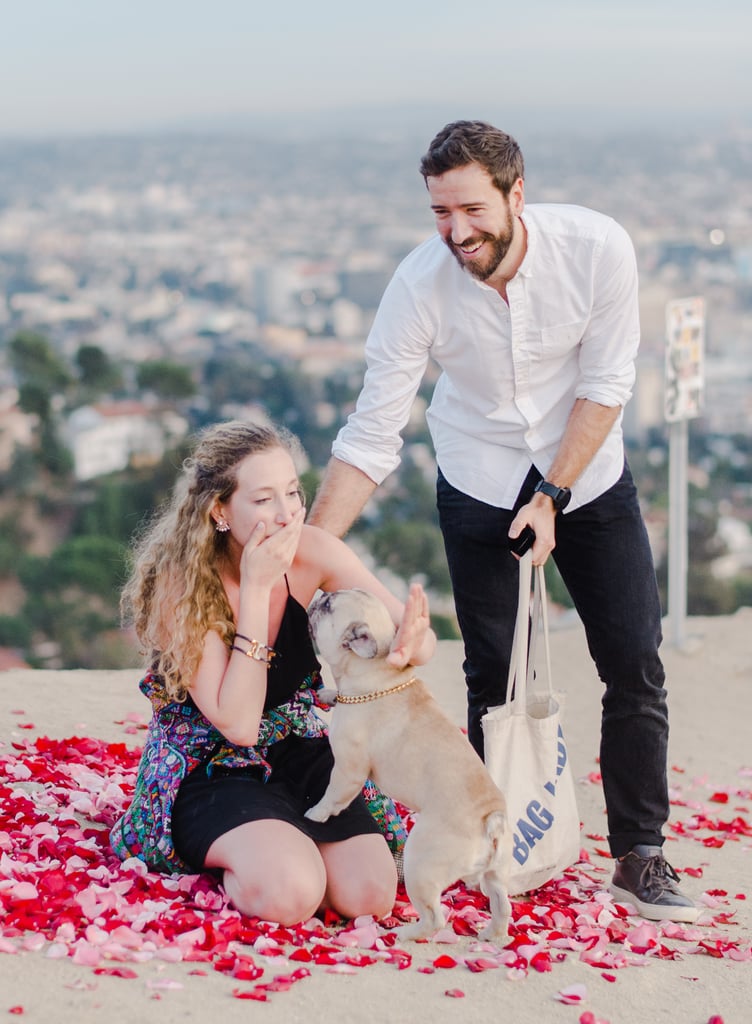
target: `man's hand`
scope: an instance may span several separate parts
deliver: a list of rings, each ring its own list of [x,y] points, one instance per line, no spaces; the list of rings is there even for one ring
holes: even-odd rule
[[[517,538],[525,527],[529,526],[535,534],[535,541],[532,547],[532,559],[533,565],[544,565],[549,555],[555,546],[555,520],[556,514],[551,499],[544,494],[538,493],[533,496],[530,502],[521,508],[512,522],[508,534],[510,538]]]
[[[396,633],[386,660],[391,665],[397,668],[403,668],[412,663],[422,646],[430,626],[430,618],[427,597],[421,584],[412,584],[405,604],[403,616]]]

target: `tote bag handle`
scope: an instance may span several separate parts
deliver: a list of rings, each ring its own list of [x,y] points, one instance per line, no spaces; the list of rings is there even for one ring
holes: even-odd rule
[[[531,616],[531,589],[533,582],[532,552],[528,551],[519,561],[519,579],[518,608],[507,682],[506,698],[514,714],[525,714],[527,709],[527,691],[532,688],[535,672],[535,654],[537,637],[542,623],[548,692],[552,693],[552,680],[546,586],[543,566],[535,566],[535,582]]]

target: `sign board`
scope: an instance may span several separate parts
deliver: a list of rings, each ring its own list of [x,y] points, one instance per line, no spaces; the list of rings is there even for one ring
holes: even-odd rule
[[[671,301],[666,305],[666,347],[664,413],[666,421],[675,422],[696,417],[701,413],[704,393],[704,361],[705,301],[701,296]]]

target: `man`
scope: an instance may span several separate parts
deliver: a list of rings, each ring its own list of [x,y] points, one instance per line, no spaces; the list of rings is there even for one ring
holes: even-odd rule
[[[699,910],[678,890],[676,874],[662,855],[662,828],[669,814],[666,767],[668,725],[663,667],[660,658],[661,616],[651,552],[623,446],[621,412],[631,394],[639,335],[637,271],[632,243],[624,230],[609,217],[579,207],[558,205],[525,206],[523,157],[514,139],[484,122],[458,121],[443,128],[420,163],[439,234],[416,248],[399,266],[384,295],[366,345],[368,367],[356,410],[338,436],[310,520],[340,535],[346,532],[376,487],[399,462],[400,434],[430,356],[442,368],[427,415],[438,461],[437,504],[464,646],[470,743],[483,756],[482,715],[503,699],[517,607],[517,563],[507,544],[529,526],[534,532],[533,563],[543,564],[551,552],[583,622],[590,651],[605,687],[600,760],[608,817],[610,849],[617,862],[611,890],[650,919],[693,921]]]

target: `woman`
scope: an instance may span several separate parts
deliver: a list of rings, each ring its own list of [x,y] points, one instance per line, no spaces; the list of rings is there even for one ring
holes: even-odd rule
[[[206,429],[186,463],[169,506],[155,520],[137,546],[133,573],[122,600],[152,667],[140,686],[153,703],[153,713],[132,804],[110,833],[114,850],[123,858],[136,855],[160,870],[210,870],[220,874],[229,900],[243,913],[286,924],[300,922],[327,906],[345,917],[388,915],[395,898],[397,874],[386,836],[398,847],[401,824],[391,805],[372,786],[342,813],[324,823],[310,822],[303,813],[324,794],[333,760],[324,728],[313,708],[321,680],[304,610],[317,591],[362,587],[383,598],[398,627],[389,659],[397,666],[425,663],[435,649],[425,594],[414,585],[404,606],[371,574],[342,540],[304,523],[304,505],[294,461],[297,441],[283,430],[234,421]]]

